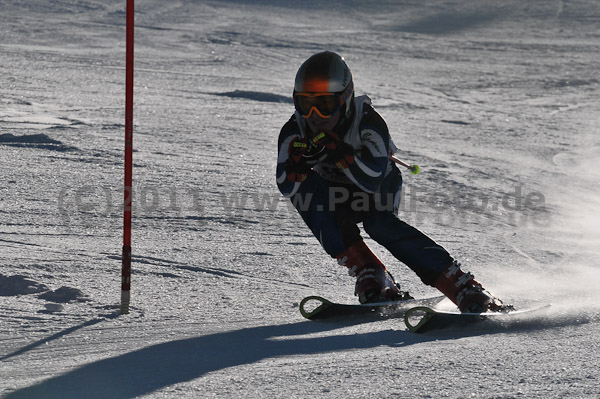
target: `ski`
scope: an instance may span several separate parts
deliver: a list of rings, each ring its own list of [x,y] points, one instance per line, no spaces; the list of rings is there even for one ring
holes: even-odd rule
[[[299,309],[303,317],[310,320],[320,320],[338,318],[344,318],[358,316],[375,316],[381,317],[400,316],[408,309],[420,306],[433,306],[445,298],[444,296],[439,296],[421,299],[405,299],[396,301],[362,304],[345,304],[333,302],[319,296],[307,296],[300,302]]]
[[[462,313],[457,310],[453,311],[440,310],[427,306],[417,306],[409,309],[405,312],[404,316],[406,327],[411,331],[417,333],[422,333],[430,331],[453,327],[469,327],[476,323],[487,322],[498,322],[517,321],[519,316],[528,315],[534,315],[548,309],[551,305],[549,304],[531,308],[519,310],[512,310],[496,312],[474,313]]]

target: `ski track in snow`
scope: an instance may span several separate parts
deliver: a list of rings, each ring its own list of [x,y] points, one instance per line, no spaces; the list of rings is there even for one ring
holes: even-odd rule
[[[473,1],[398,2],[394,1],[272,2],[257,0],[194,2],[137,1],[134,131],[134,199],[132,309],[130,315],[118,316],[122,219],[121,209],[124,114],[125,1],[5,1],[0,17],[0,75],[4,92],[0,101],[0,157],[4,177],[0,185],[0,394],[4,398],[85,398],[311,397],[590,398],[600,396],[598,326],[600,175],[599,97],[600,7],[594,0],[543,2],[498,1],[492,6]],[[387,122],[402,158],[422,166],[419,176],[405,174],[401,216],[443,244],[494,293],[519,307],[553,303],[547,314],[509,324],[411,334],[398,318],[352,323],[306,322],[299,316],[298,303],[304,296],[317,294],[342,302],[352,302],[353,281],[324,253],[285,199],[280,198],[274,180],[277,134],[294,109],[290,97],[295,72],[305,58],[326,48],[343,54],[353,71],[357,94],[368,94]],[[379,246],[367,239],[405,289],[422,298],[436,293]]]

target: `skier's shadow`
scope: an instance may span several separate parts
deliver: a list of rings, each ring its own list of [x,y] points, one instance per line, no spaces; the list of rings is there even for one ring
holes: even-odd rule
[[[18,390],[7,395],[5,399],[30,398],[83,398],[132,398],[147,394],[167,386],[192,380],[211,372],[235,366],[254,363],[264,359],[298,355],[306,355],[375,347],[384,345],[393,346],[405,346],[433,339],[401,331],[390,330],[347,335],[341,334],[307,337],[308,334],[326,333],[345,326],[345,324],[303,321],[298,323],[248,328],[158,344],[121,355],[93,362],[62,375],[48,379],[38,384]]]
[[[403,347],[434,340],[451,340],[463,337],[503,333],[507,331],[526,333],[543,329],[583,323],[580,316],[567,316],[559,317],[526,319],[510,325],[488,324],[483,323],[463,329],[455,328],[435,332],[431,334],[414,334],[404,330],[384,330],[358,334],[336,332],[346,327],[378,320],[371,318],[330,322],[314,322],[304,321],[296,323],[246,328],[157,344],[117,356],[97,361],[80,367],[60,376],[54,377],[32,386],[20,389],[3,397],[7,399],[36,398],[85,399],[102,398],[121,399],[138,397],[171,385],[196,379],[208,373],[236,366],[250,364],[266,359],[288,356],[317,354],[358,349],[366,349],[380,346]],[[74,330],[95,324],[104,319],[99,318],[62,332],[40,342],[44,343],[66,335]],[[41,344],[35,343],[4,358],[18,356]]]

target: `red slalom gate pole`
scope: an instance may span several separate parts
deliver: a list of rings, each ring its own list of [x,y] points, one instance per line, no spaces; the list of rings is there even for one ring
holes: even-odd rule
[[[120,314],[129,314],[131,279],[131,231],[132,207],[133,145],[133,94],[134,72],[134,0],[127,0],[126,7],[126,79],[125,102],[125,142],[124,177],[124,216],[123,233],[121,299]]]

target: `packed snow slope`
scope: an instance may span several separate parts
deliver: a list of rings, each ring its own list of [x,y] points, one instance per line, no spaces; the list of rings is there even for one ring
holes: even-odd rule
[[[131,314],[119,316],[124,128],[125,0],[3,0],[0,18],[0,166],[0,396],[7,398],[201,398],[208,397],[365,398],[388,397],[411,398],[590,398],[600,396],[599,328],[600,242],[600,81],[600,4],[596,0],[520,1],[354,1],[137,1],[135,52],[133,280]],[[553,303],[549,313],[514,324],[411,334],[397,318],[358,323],[304,321],[297,308],[302,297],[317,294],[346,303],[354,303],[352,279],[325,253],[275,187],[274,175],[278,131],[294,110],[290,97],[296,69],[310,54],[327,49],[343,54],[353,71],[357,94],[368,94],[388,124],[402,159],[422,166],[419,176],[406,174],[400,216],[441,243],[492,292],[519,307]],[[402,285],[417,297],[437,295],[402,264],[366,238]]]

